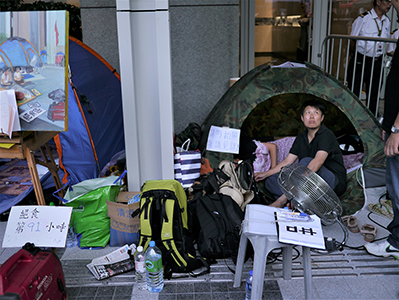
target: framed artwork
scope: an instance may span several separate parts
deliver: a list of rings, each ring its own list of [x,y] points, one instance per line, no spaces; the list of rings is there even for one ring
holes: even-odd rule
[[[68,11],[31,11],[29,12],[0,12],[0,90],[13,90],[23,93],[24,97],[18,100],[17,98],[18,113],[22,131],[66,131],[68,126],[67,114],[68,98],[68,16]]]

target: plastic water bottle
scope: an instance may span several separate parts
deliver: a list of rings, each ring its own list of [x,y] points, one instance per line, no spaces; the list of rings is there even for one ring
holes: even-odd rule
[[[250,300],[251,298],[252,283],[253,277],[253,271],[251,271],[253,270],[249,271],[249,275],[246,279],[246,295],[245,300]]]
[[[72,226],[70,226],[68,231],[66,243],[66,246],[69,248],[75,247],[78,243],[77,238],[77,236]]]
[[[146,276],[146,272],[145,257],[142,246],[138,246],[137,251],[134,257],[135,262],[136,280],[137,285],[138,289],[145,290],[147,289]]]
[[[149,246],[145,253],[146,274],[147,282],[147,287],[149,291],[153,293],[157,293],[162,290],[164,285],[163,276],[162,257],[162,253],[159,248],[155,246],[155,242],[150,240]]]

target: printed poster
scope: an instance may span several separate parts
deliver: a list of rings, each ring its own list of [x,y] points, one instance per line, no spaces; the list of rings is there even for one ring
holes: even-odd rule
[[[18,111],[22,131],[67,131],[67,118],[68,80],[68,11],[32,11],[30,12],[0,12],[0,90],[13,90],[23,93],[21,100],[17,99]]]

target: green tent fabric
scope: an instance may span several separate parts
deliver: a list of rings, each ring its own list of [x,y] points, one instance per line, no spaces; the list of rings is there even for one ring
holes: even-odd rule
[[[211,126],[227,126],[231,128],[240,128],[242,135],[253,138],[295,136],[304,129],[300,116],[300,108],[303,102],[312,98],[326,101],[326,116],[323,123],[335,133],[337,137],[345,133],[356,134],[360,137],[364,149],[363,170],[372,169],[385,169],[385,157],[383,151],[384,145],[381,139],[382,131],[377,120],[353,93],[339,81],[311,63],[294,62],[298,67],[286,67],[292,62],[271,62],[253,69],[245,75],[228,90],[214,107],[202,125],[203,133],[199,149],[205,149],[208,135]],[[352,214],[363,207],[365,198],[362,185],[363,179],[362,172],[355,171],[348,174],[348,187],[346,193],[340,197],[344,208],[344,214]],[[205,155],[210,161],[212,167],[216,167],[222,159],[232,159],[233,156],[228,154],[208,151]]]

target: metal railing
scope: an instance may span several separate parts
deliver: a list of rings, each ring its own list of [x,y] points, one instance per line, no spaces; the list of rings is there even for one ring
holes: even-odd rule
[[[389,43],[396,44],[397,40],[389,38],[375,38],[358,36],[342,35],[337,35],[333,34],[326,37],[323,42],[321,47],[321,51],[317,56],[322,59],[320,67],[325,71],[350,88],[355,95],[362,100],[366,100],[365,104],[369,109],[371,95],[373,86],[373,78],[378,75],[378,95],[376,101],[376,110],[371,112],[378,118],[380,99],[384,99],[386,79],[389,71],[391,56],[387,55],[387,48]],[[358,41],[365,41],[364,49],[367,49],[367,43],[374,43],[372,56],[362,54],[358,52]],[[371,59],[371,75],[368,82],[364,76],[366,68],[370,67],[366,65],[366,57],[368,64]],[[360,80],[355,76],[361,66],[360,85],[359,90],[354,90],[355,86],[355,79]],[[374,74],[375,61],[381,59],[381,68],[378,74]],[[381,57],[377,56],[377,42],[382,42],[382,53]],[[354,62],[351,70],[349,70],[351,56]],[[352,78],[348,78],[348,74],[352,74]],[[374,85],[376,85],[376,79],[374,79]],[[351,40],[353,42],[351,50]]]

